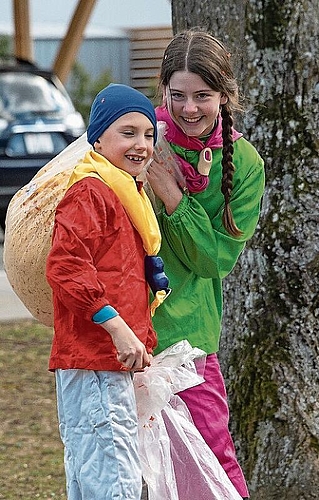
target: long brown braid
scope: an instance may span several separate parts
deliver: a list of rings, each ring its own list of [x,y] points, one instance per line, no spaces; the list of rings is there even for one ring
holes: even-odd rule
[[[222,127],[223,148],[222,153],[222,180],[221,191],[224,196],[225,206],[222,219],[225,228],[232,236],[240,236],[244,233],[238,229],[234,220],[230,205],[230,201],[233,184],[232,184],[235,167],[232,160],[234,150],[232,132],[233,120],[230,108],[228,104],[221,105]]]
[[[199,29],[192,29],[178,34],[171,40],[164,53],[160,75],[160,84],[164,87],[168,87],[173,73],[177,71],[188,71],[199,75],[212,90],[219,92],[228,98],[228,103],[221,106],[223,147],[222,154],[222,180],[221,191],[224,197],[225,206],[223,214],[223,224],[228,233],[238,238],[242,233],[238,228],[234,220],[230,205],[235,167],[233,163],[233,144],[232,129],[233,123],[232,110],[242,111],[238,97],[238,87],[230,63],[230,55],[222,43],[210,34]]]

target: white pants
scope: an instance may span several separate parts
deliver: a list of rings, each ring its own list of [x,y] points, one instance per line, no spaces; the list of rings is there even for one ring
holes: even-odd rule
[[[59,426],[61,438],[65,448],[65,466],[68,500],[120,500],[125,499],[140,500],[142,488],[142,477],[137,450],[138,446],[136,404],[131,372],[94,371],[71,369],[73,370],[55,370]]]

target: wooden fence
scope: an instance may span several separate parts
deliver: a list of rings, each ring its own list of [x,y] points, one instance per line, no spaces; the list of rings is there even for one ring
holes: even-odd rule
[[[173,35],[171,27],[161,27],[151,28],[143,28],[133,29],[129,31],[130,45],[130,74],[132,87],[136,88],[152,99],[157,103],[159,98],[156,96],[161,62],[165,48],[171,39]]]

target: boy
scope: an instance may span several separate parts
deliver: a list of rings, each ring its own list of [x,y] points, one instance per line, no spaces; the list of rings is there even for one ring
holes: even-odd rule
[[[133,370],[142,370],[150,364],[150,356],[156,344],[156,336],[151,323],[148,285],[145,279],[144,259],[157,253],[160,246],[160,234],[155,215],[141,185],[136,179],[152,155],[157,133],[155,113],[152,104],[143,94],[125,85],[111,84],[97,95],[92,106],[87,134],[88,142],[94,147],[75,168],[71,176],[67,192],[57,208],[51,249],[47,260],[46,275],[53,292],[54,312],[54,336],[48,369],[55,371],[60,434],[65,447],[65,464],[68,500],[99,500],[124,499],[139,500],[141,496],[141,473],[137,450],[137,419],[132,377]]]

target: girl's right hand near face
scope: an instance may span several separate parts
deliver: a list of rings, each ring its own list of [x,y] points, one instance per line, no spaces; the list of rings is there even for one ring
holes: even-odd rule
[[[131,329],[119,315],[110,319],[101,324],[101,325],[110,335],[117,351],[117,359],[126,369],[134,371],[141,370],[150,365],[151,357],[147,352],[145,346],[137,337]]]
[[[161,199],[165,206],[167,214],[170,215],[174,212],[181,200],[183,195],[173,172],[166,169],[165,165],[161,162],[153,160],[148,169],[146,176],[147,179],[156,196]]]

